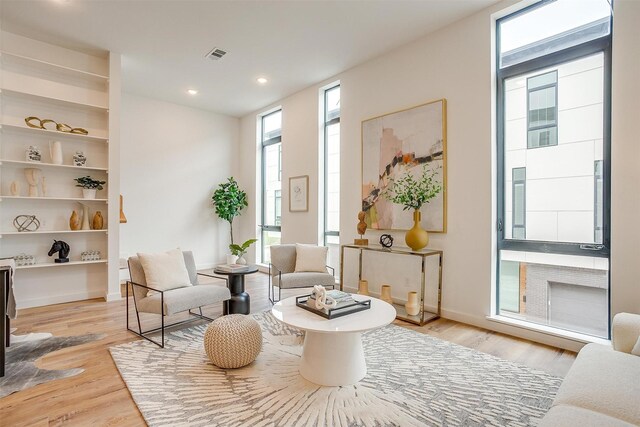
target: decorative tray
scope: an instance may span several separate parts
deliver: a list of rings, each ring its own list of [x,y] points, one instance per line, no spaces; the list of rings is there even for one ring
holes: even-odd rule
[[[319,310],[308,305],[307,302],[311,295],[305,295],[296,297],[296,306],[323,317],[327,319],[332,319],[366,310],[371,308],[371,300],[358,301],[342,306],[331,309],[325,309]]]

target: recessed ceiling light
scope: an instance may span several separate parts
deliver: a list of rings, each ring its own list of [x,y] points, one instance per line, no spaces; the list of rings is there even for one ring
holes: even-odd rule
[[[193,95],[194,95],[198,94],[198,90],[193,89],[189,89],[187,90],[188,94]]]
[[[265,84],[269,81],[264,77],[258,77],[256,81],[260,84]]]

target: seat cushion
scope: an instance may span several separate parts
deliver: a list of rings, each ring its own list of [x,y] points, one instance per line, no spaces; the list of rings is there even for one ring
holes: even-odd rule
[[[640,358],[623,352],[614,351],[611,347],[597,344],[589,344],[580,351],[572,367],[563,382],[554,401],[554,405],[565,405],[574,406],[598,412],[640,426],[640,404],[638,404],[640,396]]]
[[[301,272],[297,273],[287,273],[281,275],[282,283],[280,283],[280,276],[273,276],[272,284],[283,289],[310,287],[317,285],[328,286],[335,286],[335,279],[330,273],[306,272]]]
[[[170,290],[164,292],[164,314],[169,315],[204,306],[228,300],[230,299],[230,292],[227,287],[213,284],[200,284],[198,285]],[[137,302],[137,307],[139,311],[144,312],[161,314],[160,306],[161,302],[161,294],[157,293],[143,298]]]
[[[569,426],[592,427],[633,427],[633,424],[628,423],[619,419],[593,411],[587,409],[565,405],[559,405],[552,407],[549,411],[538,425],[538,427],[564,427]]]

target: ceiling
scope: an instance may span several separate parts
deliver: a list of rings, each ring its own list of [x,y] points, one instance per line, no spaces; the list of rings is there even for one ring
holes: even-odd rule
[[[344,0],[340,1],[318,0],[276,1],[154,0],[0,0],[0,23],[3,30],[95,54],[103,54],[107,50],[122,53],[122,90],[233,116],[242,116],[456,21],[494,3],[499,0]],[[229,52],[221,61],[212,61],[203,57],[214,47],[223,48]],[[255,80],[262,75],[268,79],[268,84],[260,85]],[[200,92],[194,96],[186,93],[190,87]]]

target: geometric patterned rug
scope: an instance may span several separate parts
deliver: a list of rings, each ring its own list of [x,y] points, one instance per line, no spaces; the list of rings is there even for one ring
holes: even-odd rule
[[[143,339],[110,348],[112,356],[148,426],[329,426],[336,427],[359,426],[533,426],[547,412],[561,383],[561,378],[401,327],[391,325],[362,334],[368,375],[356,385],[342,387],[322,387],[304,380],[297,372],[304,333],[279,323],[268,311],[251,315],[260,323],[263,333],[263,349],[255,362],[243,368],[226,370],[218,368],[210,363],[203,348],[204,325],[169,333],[164,350]]]

